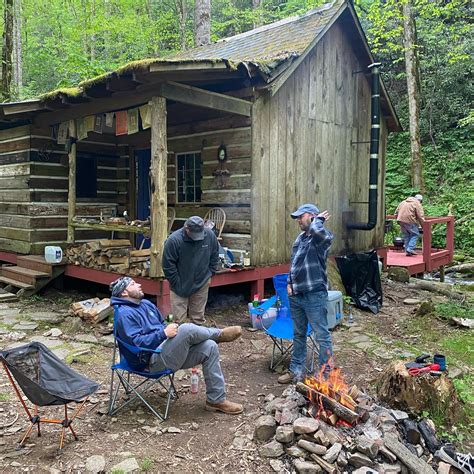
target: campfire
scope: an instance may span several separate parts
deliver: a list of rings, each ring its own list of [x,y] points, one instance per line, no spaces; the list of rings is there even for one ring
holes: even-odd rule
[[[265,442],[258,451],[267,458],[284,458],[271,466],[278,471],[287,469],[299,472],[326,472],[332,474],[339,472],[376,472],[391,474],[407,471],[428,474],[436,474],[432,467],[438,465],[434,455],[441,444],[436,438],[434,425],[427,419],[418,420],[410,417],[409,413],[379,405],[376,400],[354,386],[347,385],[341,369],[333,369],[326,375],[324,369],[305,380],[289,387],[278,397],[269,393],[265,399],[264,414],[257,419],[254,434],[255,442]]]
[[[356,386],[350,388],[345,381],[341,369],[337,368],[332,369],[326,377],[325,371],[326,367],[324,367],[312,377],[306,377],[303,383],[297,383],[296,390],[310,400],[311,404],[309,411],[311,415],[315,418],[321,419],[332,426],[341,425],[353,426],[361,418],[365,418],[367,411],[364,407],[363,400],[360,403],[354,399],[363,396]],[[364,404],[368,402],[367,396]],[[331,367],[331,361],[327,364]]]

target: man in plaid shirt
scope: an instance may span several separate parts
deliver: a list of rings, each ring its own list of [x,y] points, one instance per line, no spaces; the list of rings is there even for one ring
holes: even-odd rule
[[[292,218],[297,220],[302,232],[296,239],[293,245],[290,270],[287,287],[294,330],[294,342],[292,358],[290,364],[289,371],[278,378],[278,383],[287,383],[304,378],[305,372],[307,345],[306,347],[307,328],[309,323],[313,331],[315,339],[319,345],[319,366],[324,369],[326,375],[330,369],[330,359],[333,353],[331,335],[328,328],[327,313],[328,290],[326,264],[328,254],[333,238],[332,233],[323,226],[330,216],[326,210],[322,212],[313,204],[304,204],[291,214]]]

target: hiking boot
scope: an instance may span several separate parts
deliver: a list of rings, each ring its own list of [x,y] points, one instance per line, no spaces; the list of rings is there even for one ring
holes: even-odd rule
[[[278,377],[277,381],[281,384],[288,384],[293,382],[295,378],[295,375],[292,373],[288,371]]]
[[[229,401],[230,400],[226,400],[217,404],[206,401],[205,409],[208,411],[216,411],[221,412],[226,414],[235,415],[239,414],[243,412],[243,406],[240,404]]]
[[[452,449],[448,447],[444,446],[439,450],[435,453],[435,456],[447,463],[455,467],[461,471],[465,474],[474,474],[474,457],[470,454],[465,454],[457,453]]]
[[[227,342],[231,342],[235,340],[240,337],[242,333],[242,329],[241,326],[232,326],[222,329],[220,334],[217,339],[217,343]]]

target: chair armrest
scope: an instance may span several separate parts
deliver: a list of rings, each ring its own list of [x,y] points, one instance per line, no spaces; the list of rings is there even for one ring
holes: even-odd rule
[[[128,344],[122,340],[117,336],[115,336],[116,339],[118,343],[127,349],[131,352],[137,354],[135,353],[144,352],[157,353],[157,354],[162,352],[161,349],[157,348],[157,349],[144,348]]]

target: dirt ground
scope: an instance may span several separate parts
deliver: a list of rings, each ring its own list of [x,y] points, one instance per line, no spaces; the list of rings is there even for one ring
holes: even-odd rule
[[[28,423],[19,403],[10,387],[3,371],[0,376],[0,472],[75,472],[85,472],[86,460],[93,455],[102,455],[106,459],[106,472],[112,472],[115,465],[128,458],[135,458],[142,471],[155,472],[272,472],[268,459],[260,457],[257,444],[250,443],[250,447],[243,447],[233,439],[247,436],[251,440],[255,421],[261,413],[265,396],[270,393],[279,395],[285,387],[277,384],[277,375],[268,369],[272,341],[263,332],[251,332],[246,305],[242,303],[223,309],[211,309],[207,314],[208,322],[219,327],[238,324],[244,326],[243,337],[235,342],[220,345],[222,364],[227,384],[228,398],[244,404],[244,413],[237,416],[209,413],[204,410],[205,394],[203,379],[197,396],[189,393],[189,373],[177,373],[177,386],[181,396],[172,406],[170,419],[161,424],[144,408],[137,406],[119,413],[113,418],[100,413],[107,404],[110,372],[111,349],[95,344],[87,356],[78,357],[73,367],[101,384],[99,392],[93,396],[77,422],[76,427],[80,440],[75,442],[68,436],[64,449],[58,453],[59,429],[50,425],[43,427],[41,439],[32,434],[25,449],[15,450],[16,442]],[[384,282],[384,305],[379,315],[354,310],[355,325],[340,325],[333,331],[336,365],[342,368],[349,384],[356,384],[367,393],[375,395],[374,381],[390,360],[417,355],[423,351],[436,352],[437,347],[427,342],[413,327],[414,307],[403,303],[405,298],[430,298],[441,301],[446,298],[415,291],[400,283]],[[33,306],[37,309],[64,310],[68,307],[62,294],[61,299],[54,296],[16,304]],[[432,330],[444,338],[452,329],[444,322],[434,319]],[[457,364],[459,370],[472,375],[472,366],[462,363],[462,356]],[[44,333],[46,328],[42,326],[28,336],[28,340]],[[98,335],[98,328],[86,327],[82,331]],[[17,412],[21,416],[10,426]],[[67,336],[68,328],[58,325]],[[472,440],[467,439],[466,445],[473,447]]]

